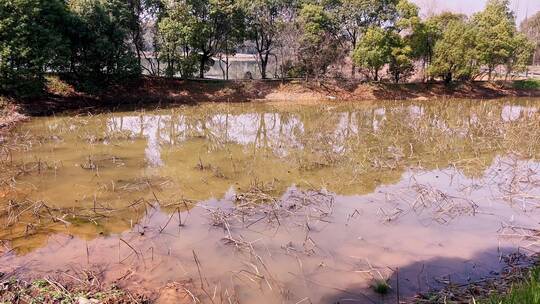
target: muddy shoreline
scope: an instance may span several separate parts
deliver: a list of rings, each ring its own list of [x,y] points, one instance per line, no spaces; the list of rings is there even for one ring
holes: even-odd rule
[[[284,98],[275,102],[236,104],[205,104],[158,111],[147,111],[136,103],[127,104],[143,111],[131,113],[117,112],[127,105],[116,100],[120,108],[101,107],[106,103],[77,108],[57,106],[65,116],[35,118],[16,129],[19,137],[4,164],[12,166],[18,181],[6,179],[8,194],[16,201],[6,209],[11,242],[3,243],[6,250],[0,282],[11,282],[10,276],[36,282],[10,285],[14,291],[31,285],[30,294],[43,289],[63,290],[60,296],[76,299],[64,290],[82,291],[85,299],[93,299],[93,291],[111,292],[113,297],[123,292],[126,304],[156,299],[157,303],[208,302],[216,292],[225,299],[250,299],[259,288],[269,295],[294,296],[289,291],[299,292],[293,303],[312,295],[323,304],[353,298],[362,303],[405,301],[412,304],[415,290],[438,290],[443,297],[456,291],[432,285],[431,276],[450,282],[483,282],[486,275],[497,280],[501,257],[514,252],[518,237],[536,243],[536,220],[518,216],[536,210],[539,180],[537,131],[540,100],[496,101],[462,100],[399,102],[375,102],[339,104],[328,97],[319,107],[274,107],[291,101]],[[179,96],[177,103],[144,103],[150,109],[187,104]],[[38,186],[32,198],[18,200],[17,191],[26,196],[25,184]],[[239,291],[227,285],[229,273],[243,289]],[[220,83],[198,83],[201,97],[209,87]],[[487,291],[506,291],[490,287],[506,283],[479,286]],[[298,104],[316,104],[316,98],[298,100]],[[69,114],[107,112],[77,117]],[[242,174],[246,165],[256,175]],[[508,222],[514,213],[521,223]],[[498,204],[487,203],[488,195]],[[219,259],[211,253],[220,249]],[[62,260],[50,259],[52,252]],[[128,291],[145,291],[139,296]],[[408,235],[399,237],[404,228]]]
[[[18,99],[12,100],[24,114],[31,116],[45,116],[67,112],[72,113],[92,113],[128,110],[167,108],[183,105],[193,105],[203,102],[245,102],[268,101],[301,104],[317,103],[323,101],[334,101],[338,102],[351,101],[355,102],[385,100],[431,100],[468,98],[473,99],[493,99],[507,97],[540,97],[540,89],[520,89],[515,87],[513,82],[480,82],[456,83],[450,86],[440,83],[408,83],[404,84],[382,83],[369,83],[347,80],[327,80],[320,83],[302,80],[256,80],[234,81],[210,80],[187,80],[145,77],[120,85],[112,86],[103,91],[95,93],[84,93],[72,85],[54,76],[47,93],[38,97]]]

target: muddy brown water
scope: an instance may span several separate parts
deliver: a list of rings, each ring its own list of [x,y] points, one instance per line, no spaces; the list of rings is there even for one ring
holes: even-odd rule
[[[463,100],[416,102],[333,103],[301,106],[276,103],[244,104],[208,104],[155,111],[114,113],[89,116],[34,118],[16,129],[17,144],[3,151],[3,168],[0,201],[1,272],[24,277],[53,276],[67,278],[77,276],[84,268],[98,272],[103,281],[131,289],[155,291],[162,303],[184,301],[258,303],[390,303],[442,285],[444,281],[465,282],[494,274],[502,267],[501,256],[514,251],[533,253],[539,250],[540,203],[540,99],[509,99],[493,101]],[[387,296],[374,294],[372,285],[387,280],[392,288]]]

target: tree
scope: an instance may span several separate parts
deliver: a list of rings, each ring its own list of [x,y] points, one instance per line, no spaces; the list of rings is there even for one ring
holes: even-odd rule
[[[155,37],[157,33],[155,31],[152,33],[156,26],[164,15],[165,5],[162,0],[125,0],[130,13],[129,28],[131,44],[137,57],[141,71],[144,70],[150,74],[156,75],[159,74],[152,60],[145,54],[149,51],[155,50],[152,45],[152,41],[149,41],[147,35],[151,34]],[[148,67],[143,64],[143,58],[149,65]]]
[[[118,0],[71,0],[70,5],[72,16],[69,36],[71,48],[70,69],[76,76],[91,85],[105,83],[122,78],[135,76],[140,74],[140,68],[136,57],[129,43],[131,16],[129,8],[124,1]]]
[[[44,75],[46,71],[60,69],[65,66],[66,60],[69,53],[69,47],[65,40],[64,31],[65,22],[68,14],[66,4],[61,0],[11,0],[9,1],[0,1],[0,90],[9,93],[22,95],[36,93],[42,90],[44,86]]]
[[[533,55],[532,64],[538,64],[540,61],[540,12],[537,13],[530,17],[526,19],[521,23],[520,28],[521,32],[525,34],[534,45],[534,51]]]
[[[476,52],[476,29],[467,22],[453,20],[448,23],[440,39],[436,42],[434,50],[433,61],[428,70],[429,74],[434,77],[442,77],[447,84],[456,79],[465,80],[472,79],[479,68],[478,60]]]
[[[477,34],[476,47],[480,62],[486,66],[488,70],[488,79],[492,80],[492,74],[496,67],[507,62],[512,52],[512,42],[516,32],[515,19],[514,14],[509,10],[509,0],[488,0],[484,11],[475,14],[472,21],[475,27]]]
[[[327,72],[329,66],[340,58],[340,53],[339,42],[337,38],[333,33],[333,25],[330,17],[325,11],[323,6],[312,4],[306,4],[301,8],[299,21],[302,32],[300,44],[299,57],[301,65],[307,77],[312,76],[317,80]]]
[[[397,11],[396,7],[398,0],[341,0],[336,3],[334,10],[334,17],[339,25],[345,40],[349,42],[353,53],[356,48],[360,38],[370,27],[380,27],[387,24],[391,24],[397,16]],[[356,68],[354,59],[351,69],[351,76],[355,77]]]
[[[412,49],[412,53],[411,56],[416,59],[421,60],[424,72],[427,70],[433,59],[433,55],[436,42],[441,38],[448,25],[452,21],[460,22],[465,22],[467,16],[460,14],[456,14],[449,12],[445,12],[433,16],[424,21],[421,21],[415,24],[412,29],[412,33],[407,38],[408,42]]]
[[[158,28],[160,53],[160,59],[164,60],[167,62],[165,73],[168,77],[172,77],[178,73],[184,78],[192,77],[197,70],[197,66],[199,61],[199,55],[196,49],[192,48],[191,46],[197,34],[194,26],[195,22],[194,18],[190,13],[190,7],[185,3],[175,3],[174,6],[168,8],[167,16],[162,18],[158,24]]]
[[[526,71],[535,50],[535,44],[527,38],[525,34],[519,33],[513,37],[511,50],[510,54],[507,59],[505,65],[506,74],[505,75],[505,81],[511,73],[516,72],[524,72]]]
[[[260,72],[263,79],[267,79],[267,70],[269,59],[278,43],[278,36],[285,23],[287,22],[288,13],[291,13],[292,4],[285,0],[244,0],[241,5],[246,14],[246,30],[247,38],[254,41],[257,54]]]
[[[411,45],[411,39],[421,24],[421,21],[418,15],[420,9],[415,4],[406,0],[400,0],[397,5],[397,12],[398,16],[394,27],[394,31],[389,31],[388,35],[391,48],[391,52],[389,58],[388,72],[395,83],[408,78],[413,74],[415,69],[413,59],[413,51]]]
[[[413,52],[412,49],[400,36],[396,35],[392,41],[392,45],[389,62],[388,72],[392,78],[395,83],[399,83],[401,80],[409,78],[414,72],[414,63],[412,57]]]
[[[419,15],[419,7],[415,4],[407,0],[399,0],[396,6],[396,18],[394,28],[399,32],[408,31],[407,35],[411,35],[413,31],[421,22]]]
[[[243,40],[245,36],[245,15],[241,7],[239,2],[227,2],[227,0],[222,0],[218,5],[220,12],[226,16],[226,20],[220,25],[223,38],[222,44],[217,53],[219,60],[219,65],[223,72],[224,79],[229,79],[229,69],[230,65],[228,56],[235,55],[236,51],[236,47],[243,43]],[[222,67],[222,62],[225,62],[225,68]],[[224,56],[226,60],[222,60]]]
[[[242,12],[237,3],[232,0],[187,0],[186,3],[189,8],[189,12],[191,17],[188,21],[196,34],[191,42],[192,47],[198,51],[199,55],[199,77],[204,79],[204,74],[214,63],[213,57],[225,48],[225,41],[230,41],[234,29],[242,26],[243,22]]]
[[[353,54],[353,59],[356,65],[366,70],[367,71],[366,76],[376,81],[379,81],[379,74],[381,70],[389,61],[392,50],[392,41],[391,34],[386,30],[379,27],[372,27],[363,36]]]

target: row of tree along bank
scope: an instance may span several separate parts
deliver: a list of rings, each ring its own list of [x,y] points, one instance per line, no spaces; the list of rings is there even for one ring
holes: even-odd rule
[[[8,94],[25,95],[42,91],[45,83],[45,73],[61,73],[84,89],[91,90],[110,83],[137,77],[143,73],[158,76],[203,77],[217,59],[224,67],[224,78],[228,78],[229,58],[241,49],[255,54],[262,79],[268,77],[267,71],[270,61],[278,66],[278,77],[302,77],[319,79],[326,76],[362,76],[368,80],[390,79],[395,82],[403,82],[419,72],[424,80],[440,79],[449,82],[456,80],[472,80],[487,76],[491,80],[497,67],[504,67],[505,76],[524,71],[533,60],[540,41],[540,13],[524,21],[522,33],[517,29],[514,15],[507,0],[488,0],[484,10],[470,17],[460,14],[444,13],[424,19],[419,17],[419,7],[407,0],[111,0],[8,0],[0,2],[0,91]],[[351,65],[350,75],[338,75],[338,66]]]

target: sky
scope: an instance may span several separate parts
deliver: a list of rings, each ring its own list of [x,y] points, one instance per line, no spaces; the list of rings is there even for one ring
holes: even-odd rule
[[[486,0],[411,0],[420,6],[422,10],[421,13],[425,16],[433,13],[437,13],[443,11],[450,11],[467,14],[467,15],[483,10]],[[511,8],[516,14],[518,24],[528,15],[529,17],[540,10],[540,0],[511,0]]]

